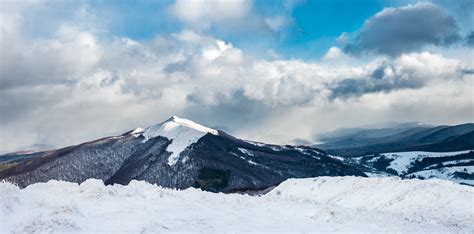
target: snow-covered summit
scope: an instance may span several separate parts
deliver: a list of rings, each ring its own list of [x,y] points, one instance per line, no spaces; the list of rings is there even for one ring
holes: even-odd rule
[[[174,165],[178,161],[179,155],[184,150],[190,145],[198,141],[202,137],[208,133],[215,135],[218,135],[218,131],[214,129],[201,125],[190,120],[182,118],[175,116],[173,116],[167,120],[163,122],[146,128],[142,130],[138,128],[134,130],[134,133],[139,133],[145,138],[144,142],[145,141],[158,136],[162,136],[172,140],[172,143],[168,146],[167,150],[173,154],[168,158],[168,165]]]
[[[199,132],[204,134],[209,133],[216,135],[218,135],[218,131],[214,129],[201,125],[192,121],[188,119],[182,118],[176,116],[172,116],[172,117],[165,121],[161,123],[148,127],[144,129],[142,134],[145,138],[147,140],[154,137],[159,136],[170,137],[174,138],[173,136],[177,135],[182,136],[181,133],[190,132]]]

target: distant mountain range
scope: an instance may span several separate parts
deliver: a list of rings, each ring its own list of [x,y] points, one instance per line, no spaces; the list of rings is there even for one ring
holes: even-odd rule
[[[321,135],[320,140],[326,143],[315,145],[328,153],[348,164],[355,166],[370,176],[397,176],[408,179],[413,178],[424,179],[433,178],[446,179],[459,183],[474,186],[474,124],[470,123],[451,126],[434,126],[417,123],[405,123],[379,128],[364,128],[344,129]]]
[[[224,132],[206,127],[189,120],[174,116],[162,123],[146,128],[136,128],[121,135],[108,137],[61,149],[38,152],[18,152],[0,156],[0,178],[13,182],[23,187],[38,182],[44,182],[53,179],[80,183],[90,178],[102,179],[106,184],[127,184],[132,180],[142,180],[163,186],[181,189],[195,187],[210,191],[223,192],[258,190],[274,186],[289,178],[297,178],[323,176],[342,176],[347,175],[366,176],[360,169],[329,156],[325,152],[315,148],[303,146],[288,146],[273,145],[242,140],[229,135]]]
[[[474,150],[463,150],[465,151],[445,152],[436,152],[414,151],[375,154],[356,157],[336,157],[344,162],[353,165],[363,171],[368,175],[377,177],[382,176],[397,176],[408,179],[416,178],[421,179],[427,179],[431,178],[444,179],[462,184],[474,186]]]
[[[323,149],[330,154],[348,157],[354,157],[380,153],[392,152],[415,151],[423,151],[444,152],[474,149],[474,123],[469,123],[452,126],[433,126],[416,123],[406,123],[384,128],[365,128],[345,129],[322,135],[318,139],[324,143],[313,146]]]

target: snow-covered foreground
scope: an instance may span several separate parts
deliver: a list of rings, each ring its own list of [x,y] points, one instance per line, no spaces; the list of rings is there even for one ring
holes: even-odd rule
[[[135,232],[193,231],[206,232],[237,231],[352,231],[460,232],[474,233],[474,188],[442,180],[401,180],[397,178],[320,177],[307,179],[293,179],[286,181],[266,195],[256,196],[210,193],[195,189],[189,189],[181,191],[167,189],[134,180],[127,186],[104,186],[101,181],[91,179],[79,185],[72,183],[53,181],[46,183],[36,184],[21,189],[7,182],[0,183],[0,233],[21,232],[46,232],[50,231],[67,232]]]

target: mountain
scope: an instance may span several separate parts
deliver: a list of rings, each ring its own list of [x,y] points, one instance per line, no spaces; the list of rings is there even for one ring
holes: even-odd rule
[[[426,146],[421,146],[417,148],[420,150],[425,150],[429,148],[429,149],[437,151],[452,151],[462,149],[474,149],[474,131],[472,131],[465,134],[450,137],[438,143],[434,143]]]
[[[474,124],[470,123],[451,126],[433,126],[416,123],[408,123],[406,124],[396,124],[389,127],[368,129],[360,128],[338,130],[334,132],[320,135],[320,137],[325,143],[317,145],[335,158],[360,169],[370,176],[398,176],[404,178],[415,178],[424,179],[431,178],[446,179],[455,182],[474,186]]]
[[[410,129],[418,128],[427,129],[433,126],[417,122],[409,122],[407,123],[394,123],[371,125],[366,127],[348,128],[337,129],[331,132],[321,133],[317,134],[318,141],[323,141],[323,142],[339,140],[350,137],[375,139],[377,138],[384,137],[397,134]]]
[[[314,146],[320,148],[333,155],[339,155],[347,157],[356,157],[371,154],[391,152],[414,151],[432,151],[436,152],[465,150],[474,149],[474,144],[472,140],[474,132],[474,123],[469,123],[452,126],[432,126],[415,123],[403,124],[393,126],[389,128],[364,129],[362,128],[339,131],[321,135],[319,139],[325,142]]]
[[[145,128],[136,128],[121,135],[108,137],[61,149],[30,153],[16,153],[0,156],[0,178],[17,184],[22,187],[39,182],[45,182],[52,179],[80,183],[90,178],[102,179],[106,184],[127,184],[132,180],[141,180],[166,187],[182,189],[190,187],[197,187],[208,191],[225,192],[248,190],[258,190],[274,186],[289,178],[297,178],[323,176],[341,176],[345,175],[366,176],[359,169],[329,156],[323,151],[315,148],[303,146],[280,146],[242,140],[220,131],[203,126],[192,121],[174,116],[162,123]]]

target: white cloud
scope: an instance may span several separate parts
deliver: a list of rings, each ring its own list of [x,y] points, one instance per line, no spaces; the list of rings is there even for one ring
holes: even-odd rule
[[[441,80],[446,80],[454,78],[460,78],[459,70],[461,66],[461,62],[453,59],[446,58],[441,55],[427,52],[422,52],[420,53],[404,54],[399,57],[395,61],[397,68],[401,72],[406,73],[431,82],[438,82]]]
[[[275,32],[278,32],[285,28],[289,26],[293,23],[293,20],[290,18],[283,16],[276,16],[274,17],[269,17],[265,18],[265,22],[270,29]]]
[[[185,28],[191,28],[196,31],[203,32],[213,29],[217,29],[221,33],[229,35],[244,32],[251,33],[255,36],[271,37],[282,37],[281,33],[286,29],[292,26],[295,23],[290,13],[295,5],[299,4],[299,1],[284,1],[279,12],[268,15],[256,9],[252,0],[176,0],[168,8],[169,13],[182,23]]]
[[[100,60],[103,54],[102,46],[98,44],[96,37],[91,32],[78,30],[70,25],[62,25],[51,38],[39,38],[31,40],[26,39],[17,34],[7,32],[3,31],[3,37],[0,43],[2,48],[9,48],[0,50],[1,69],[0,73],[3,78],[0,88],[22,85],[29,85],[45,83],[59,83],[68,82],[68,79],[73,79],[73,74],[82,73],[86,73],[92,69]]]
[[[197,33],[192,30],[184,30],[180,32],[173,34],[178,40],[188,43],[198,43],[202,42],[205,38],[203,38],[203,36]]]
[[[176,18],[185,23],[200,28],[209,28],[211,23],[219,24],[231,21],[239,20],[245,17],[250,13],[252,6],[252,2],[249,0],[176,0],[170,7],[170,11]]]
[[[324,56],[323,55],[323,60],[338,60],[348,58],[348,57],[340,48],[336,47],[331,47],[331,49],[330,47]]]

